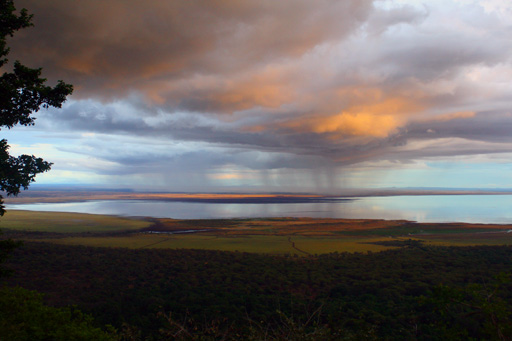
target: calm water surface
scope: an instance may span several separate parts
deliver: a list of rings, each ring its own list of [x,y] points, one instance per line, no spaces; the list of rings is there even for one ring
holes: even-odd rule
[[[224,218],[285,217],[345,218],[390,219],[403,219],[424,222],[456,222],[493,223],[512,223],[512,195],[428,195],[418,196],[363,197],[348,201],[313,203],[246,204],[202,203],[138,200],[92,201],[73,203],[61,203],[57,204],[45,203],[39,204],[7,205],[7,209],[72,212],[129,216],[148,216],[162,218],[191,219]]]

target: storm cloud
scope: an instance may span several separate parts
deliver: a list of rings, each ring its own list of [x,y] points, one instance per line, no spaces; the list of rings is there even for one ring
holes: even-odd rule
[[[299,180],[309,171],[327,173],[321,181],[327,187],[338,174],[377,162],[401,165],[440,158],[511,153],[512,59],[512,7],[498,1],[403,1],[395,0],[250,1],[78,0],[19,0],[16,5],[34,14],[34,27],[19,32],[10,40],[11,60],[18,59],[29,66],[42,67],[50,83],[62,78],[75,86],[75,92],[63,109],[40,112],[38,119],[38,134],[61,134],[60,142],[51,147],[65,153],[91,157],[109,163],[90,168],[90,172],[101,175],[159,173],[164,178],[168,172],[197,173],[208,181],[258,178],[271,184],[274,172],[294,173]],[[75,138],[64,138],[64,132],[76,132]]]

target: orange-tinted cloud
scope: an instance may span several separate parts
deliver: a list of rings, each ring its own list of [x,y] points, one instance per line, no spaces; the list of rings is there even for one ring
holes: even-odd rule
[[[475,117],[476,113],[472,111],[461,111],[459,112],[455,112],[438,115],[434,116],[431,120],[436,121],[448,121],[456,119],[460,119],[471,118]]]
[[[231,113],[256,107],[275,108],[287,103],[293,102],[296,98],[295,88],[290,75],[290,70],[285,67],[267,67],[256,73],[243,74],[227,79],[216,76],[196,76],[182,81],[170,82],[155,82],[148,86],[141,89],[146,96],[153,99],[158,103],[165,103],[169,106],[189,108],[194,111],[216,113]]]
[[[254,178],[252,174],[232,173],[216,173],[214,174],[209,174],[208,177],[214,180],[236,180],[247,179]]]
[[[32,65],[42,66],[50,79],[60,78],[74,84],[80,91],[75,91],[75,96],[83,98],[93,96],[105,99],[118,98],[135,91],[143,91],[155,81],[178,82],[199,75],[213,76],[225,80],[283,59],[299,57],[319,44],[340,39],[354,31],[372,11],[372,0],[273,1],[269,0],[258,1],[246,0],[231,1],[211,0],[190,1],[168,0],[139,1],[135,0],[79,0],[75,1],[61,0],[18,0],[15,5],[28,8],[34,15],[35,27],[19,33],[12,41],[12,53],[14,57]],[[255,93],[256,101],[276,105],[269,88],[259,95]],[[224,94],[221,101],[236,102],[244,101],[250,95]]]
[[[384,138],[397,131],[397,129],[405,125],[409,119],[423,110],[421,105],[411,100],[396,97],[386,98],[381,92],[374,90],[369,90],[369,94],[373,94],[374,98],[368,98],[369,104],[362,103],[350,105],[336,113],[332,114],[326,113],[317,113],[301,115],[289,119],[269,126],[254,126],[246,128],[246,131],[256,132],[260,132],[266,129],[283,129],[293,132],[322,134],[333,140],[347,138],[354,136],[377,138]],[[351,88],[350,93],[356,91]],[[360,92],[365,92],[361,88]],[[378,96],[374,95],[379,92]]]
[[[408,117],[419,111],[418,105],[406,100],[398,98],[390,98],[378,103],[365,105],[363,104],[348,108],[340,113],[326,118],[321,118],[311,123],[312,131],[319,133],[333,133],[336,135],[342,135],[370,136],[381,138],[389,135],[406,122]]]
[[[74,101],[59,112],[41,112],[49,126],[65,131],[93,132],[119,136],[124,142],[104,158],[120,158],[119,164],[149,164],[158,158],[146,150],[169,157],[167,166],[185,163],[192,169],[211,169],[210,165],[241,164],[243,169],[328,167],[381,158],[401,162],[428,154],[418,141],[455,138],[465,141],[508,140],[512,122],[504,113],[510,111],[512,88],[505,77],[511,73],[509,29],[512,23],[487,13],[477,5],[465,5],[458,1],[417,6],[390,1],[356,0],[204,0],[190,1],[168,0],[17,0],[15,4],[35,14],[35,27],[19,31],[9,43],[12,52],[10,58],[35,67],[43,67],[43,76],[51,80],[62,79],[75,85]],[[217,147],[216,152],[190,153],[185,156],[169,156],[169,150],[182,143],[191,143],[194,152],[198,144]],[[132,156],[124,139],[140,137],[160,139],[156,146],[142,144]],[[463,153],[483,150],[470,147],[459,150]],[[415,146],[415,150],[399,151],[405,145]],[[458,144],[445,155],[456,155]],[[99,142],[95,151],[105,147]]]

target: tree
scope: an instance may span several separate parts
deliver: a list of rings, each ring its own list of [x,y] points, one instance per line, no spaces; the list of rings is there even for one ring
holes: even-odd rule
[[[0,126],[9,129],[18,124],[26,126],[34,125],[34,117],[30,116],[41,108],[55,107],[60,108],[66,97],[72,93],[74,87],[59,80],[56,86],[52,87],[45,85],[46,79],[41,77],[41,68],[34,69],[24,66],[17,60],[13,66],[12,72],[4,72],[0,79]],[[17,195],[22,188],[27,189],[30,183],[34,181],[37,174],[50,170],[52,164],[34,156],[24,155],[16,157],[10,155],[8,151],[9,147],[7,140],[3,139],[0,142],[0,190],[8,195]],[[17,15],[13,0],[0,0],[0,69],[8,64],[7,56],[10,50],[7,46],[7,38],[12,36],[17,30],[33,26],[31,22],[33,16],[28,14],[26,9],[22,9]],[[0,194],[0,216],[4,214],[3,198]]]
[[[66,97],[72,93],[74,87],[61,81],[54,87],[45,86],[46,79],[41,78],[41,68],[35,69],[23,66],[19,61],[15,61],[11,72],[4,72],[0,78],[0,126],[9,129],[18,124],[29,126],[34,124],[34,119],[31,115],[41,108],[56,107],[60,108]],[[36,175],[50,170],[52,164],[32,155],[11,156],[8,151],[9,147],[6,139],[0,139],[0,191],[10,195],[17,195],[22,188],[27,189],[30,183],[34,181]],[[7,56],[10,50],[7,46],[7,38],[12,36],[17,30],[31,26],[32,15],[28,14],[26,9],[22,9],[17,15],[13,0],[0,0],[0,69],[5,69],[8,65]],[[20,244],[11,240],[0,240],[0,265],[4,261],[10,252]],[[3,196],[0,194],[0,217],[4,214]],[[7,270],[0,268],[0,277],[6,274]]]
[[[20,287],[2,287],[0,290],[0,335],[2,335],[2,340],[119,340],[113,327],[107,326],[103,330],[95,326],[93,318],[89,315],[83,313],[75,307],[64,307],[58,308],[46,305],[43,301],[43,295],[37,292],[24,289]]]

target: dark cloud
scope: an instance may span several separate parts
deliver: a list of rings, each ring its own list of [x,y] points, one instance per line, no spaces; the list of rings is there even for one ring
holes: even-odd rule
[[[17,2],[18,7],[27,7],[34,16],[35,28],[18,33],[12,43],[13,56],[28,63],[43,66],[50,77],[65,79],[77,86],[76,97],[93,96],[109,99],[124,96],[131,91],[143,91],[151,98],[153,88],[197,75],[229,75],[282,59],[298,57],[318,45],[329,41],[341,39],[358,27],[372,9],[372,0],[337,1],[333,0],[311,1],[187,1],[154,0],[150,1],[122,0],[99,1],[81,0],[77,1],[57,0],[40,1],[32,0],[22,0]],[[170,92],[172,98],[173,83]]]
[[[512,48],[510,20],[475,3],[467,6],[460,2],[434,3],[418,6],[397,4],[392,1],[351,0],[291,1],[225,1],[47,0],[18,0],[17,4],[35,14],[35,27],[18,32],[12,42],[12,58],[33,66],[42,66],[50,80],[63,79],[75,85],[76,91],[71,101],[61,110],[52,110],[41,112],[38,126],[47,130],[96,134],[77,148],[77,143],[59,149],[111,161],[114,165],[110,168],[101,163],[95,171],[106,174],[143,174],[159,168],[176,172],[201,169],[203,174],[233,165],[254,171],[303,169],[328,170],[373,160],[405,163],[424,158],[500,153],[510,152],[512,120],[510,113],[512,89],[508,84],[512,73],[510,53]]]
[[[501,111],[496,112],[480,112],[471,117],[457,119],[453,119],[448,121],[440,120],[412,123],[407,129],[407,134],[410,138],[427,140],[435,138],[459,138],[474,141],[501,143],[512,143],[512,136],[509,131],[512,131],[512,114]]]

